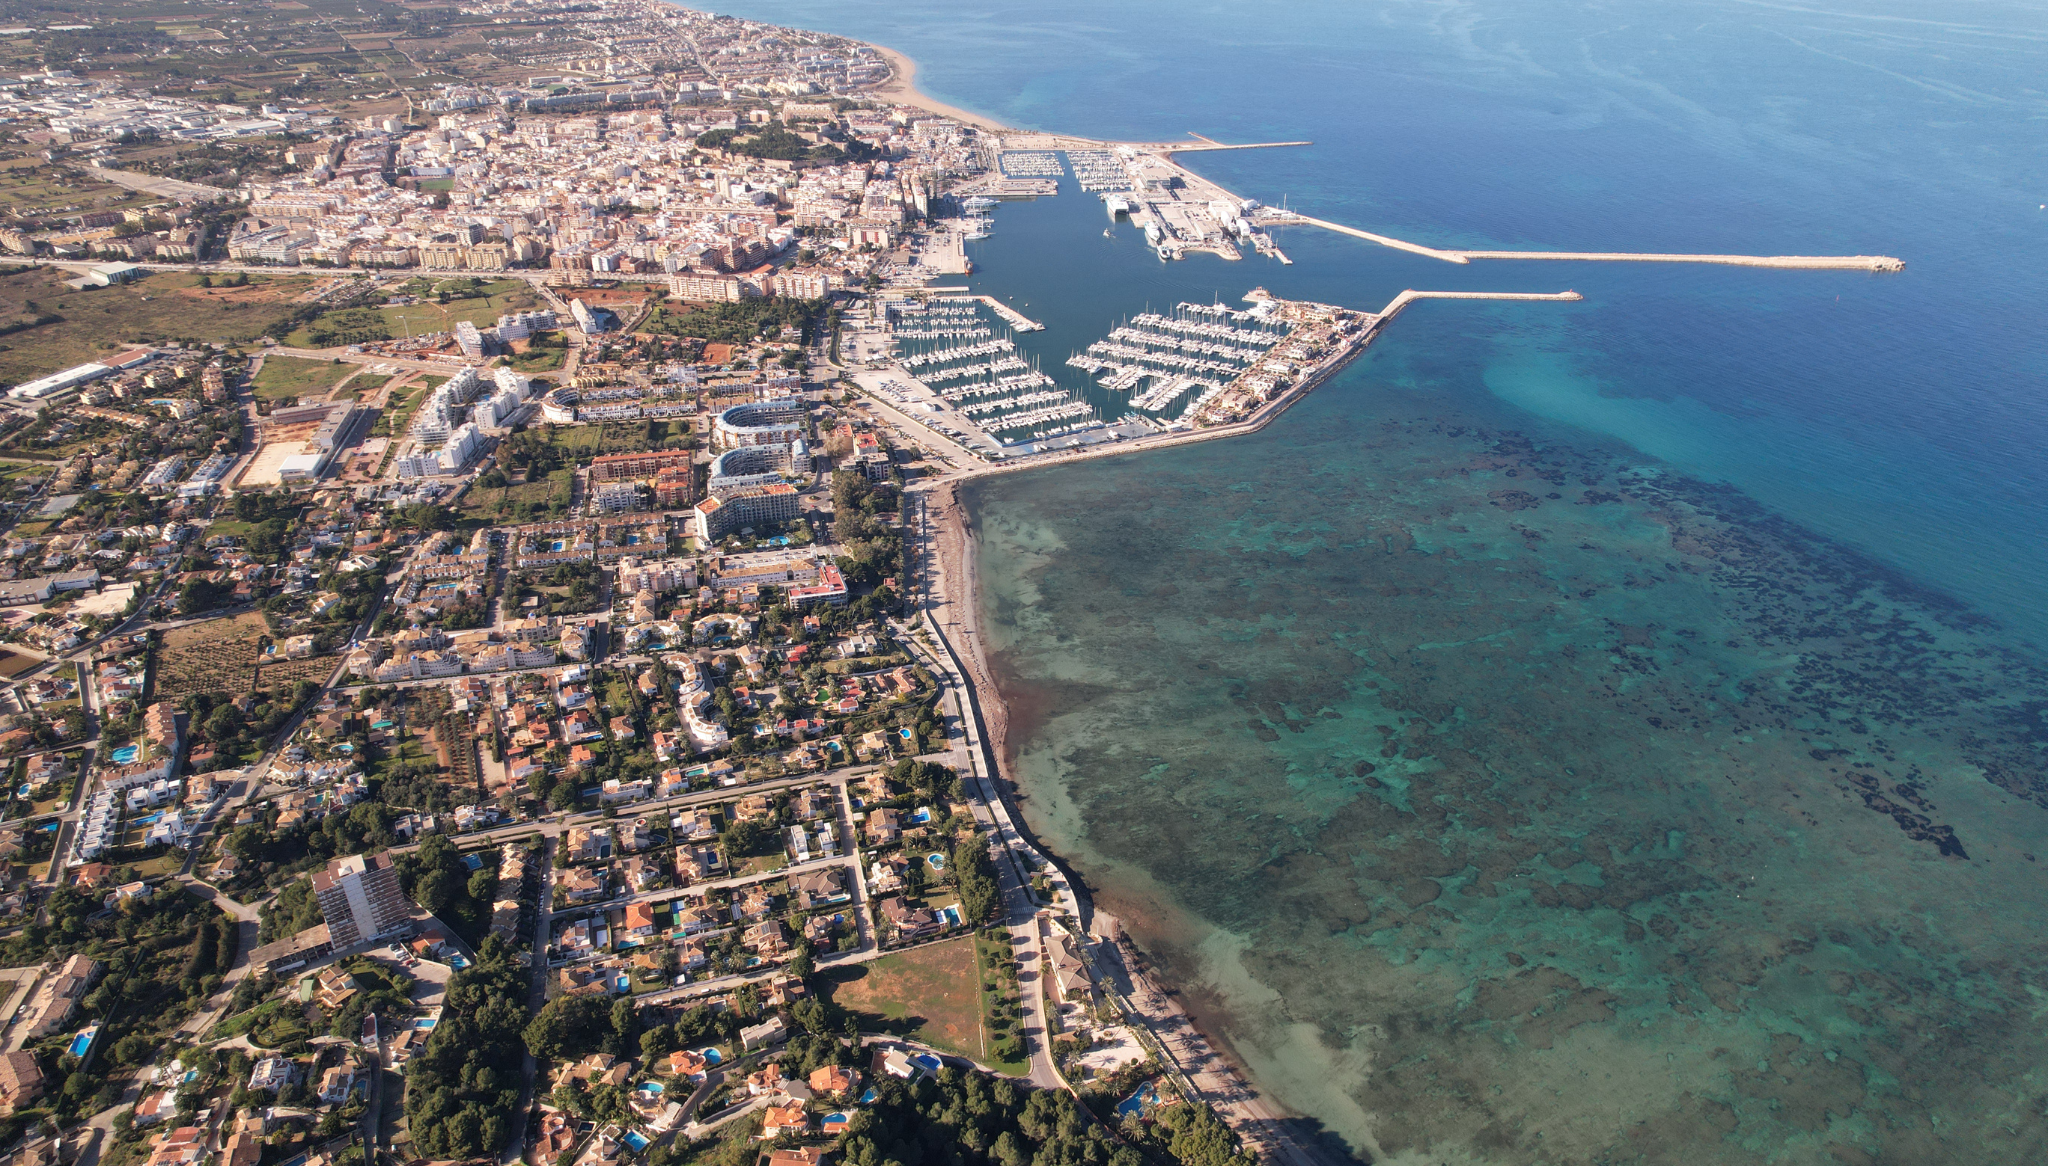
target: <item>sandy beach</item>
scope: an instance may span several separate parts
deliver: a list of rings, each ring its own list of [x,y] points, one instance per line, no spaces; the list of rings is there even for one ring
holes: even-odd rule
[[[1011,128],[984,117],[936,100],[918,90],[915,84],[916,65],[909,57],[885,46],[869,43],[871,47],[890,62],[893,74],[888,83],[873,90],[871,95],[878,99],[918,106],[941,116],[952,118],[994,133],[1011,133]]]

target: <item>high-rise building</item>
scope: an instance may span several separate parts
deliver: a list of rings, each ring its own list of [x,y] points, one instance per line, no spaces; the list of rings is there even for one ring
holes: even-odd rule
[[[326,920],[333,948],[338,951],[399,931],[409,920],[409,906],[399,887],[397,873],[388,855],[357,856],[335,860],[324,870],[313,874],[312,886]]]

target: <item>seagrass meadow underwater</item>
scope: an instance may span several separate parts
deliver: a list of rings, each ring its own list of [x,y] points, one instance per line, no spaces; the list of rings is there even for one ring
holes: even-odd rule
[[[998,207],[972,283],[1048,324],[1019,342],[1051,371],[1126,314],[1250,289],[1374,310],[1403,288],[1582,292],[1578,305],[1423,303],[1403,314],[1362,358],[1256,436],[976,480],[962,489],[978,535],[982,606],[1026,816],[1268,1096],[1357,1159],[1399,1163],[2026,1163],[2048,1161],[2048,672],[2048,332],[2048,157],[2038,147],[2048,105],[2048,18],[2039,4],[1312,2],[1286,5],[750,0],[720,10],[870,39],[911,55],[923,90],[1011,125],[1122,139],[1314,140],[1310,148],[1182,157],[1240,195],[1441,247],[1902,256],[1899,276],[1619,264],[1439,263],[1302,227],[1279,236],[1294,263],[1155,260],[1069,181],[1056,199]]]

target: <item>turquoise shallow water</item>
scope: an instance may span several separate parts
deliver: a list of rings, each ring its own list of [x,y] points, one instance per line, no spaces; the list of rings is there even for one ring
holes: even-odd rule
[[[1442,265],[1308,230],[1282,238],[1296,265],[1155,262],[1101,231],[1100,205],[1075,195],[1001,210],[975,282],[1049,324],[1026,342],[1050,367],[1147,304],[1271,290],[1372,309],[1403,287],[1582,291],[1580,305],[1420,304],[1367,357],[1256,438],[987,481],[968,491],[1027,813],[1272,1095],[1359,1158],[1408,1163],[2030,1162],[2048,1160],[2044,847],[2048,529],[2048,353],[2038,315],[2048,293],[2043,26],[2037,6],[1990,3],[1939,13],[1904,5],[1372,3],[1271,6],[798,2],[737,5],[743,14],[865,36],[912,53],[935,94],[1017,124],[1119,137],[1314,138],[1314,149],[1202,158],[1199,167],[1242,193],[1433,244],[1902,255],[1903,277],[1613,265]]]
[[[1490,395],[1472,339],[1404,318],[1401,333],[1258,439],[982,482],[968,496],[982,529],[984,600],[1019,727],[1017,767],[1032,822],[1064,851],[1271,1094],[1337,1132],[1360,1156],[1401,1162],[2035,1161],[2043,1155],[2042,898],[2038,753],[2048,686],[1978,621],[1855,554],[1772,520],[1741,496],[1523,418]]]

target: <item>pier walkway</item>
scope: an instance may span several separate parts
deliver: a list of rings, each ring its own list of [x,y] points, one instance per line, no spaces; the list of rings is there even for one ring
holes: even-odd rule
[[[972,293],[962,296],[934,297],[933,302],[963,302],[976,299],[987,306],[1015,331],[1021,332],[1040,331],[1044,329],[1044,324],[1032,320],[1016,310],[1002,303],[990,295]],[[954,289],[931,289],[935,291]]]
[[[1489,260],[1609,261],[1632,262],[1689,263],[1804,270],[1859,270],[1889,272],[1904,270],[1904,261],[1890,256],[1764,256],[1713,254],[1486,250],[1453,250],[1434,248],[1304,215],[1292,214],[1259,219],[1260,224],[1284,225],[1295,223],[1316,226],[1393,248],[1456,264],[1466,264],[1476,259]]]

